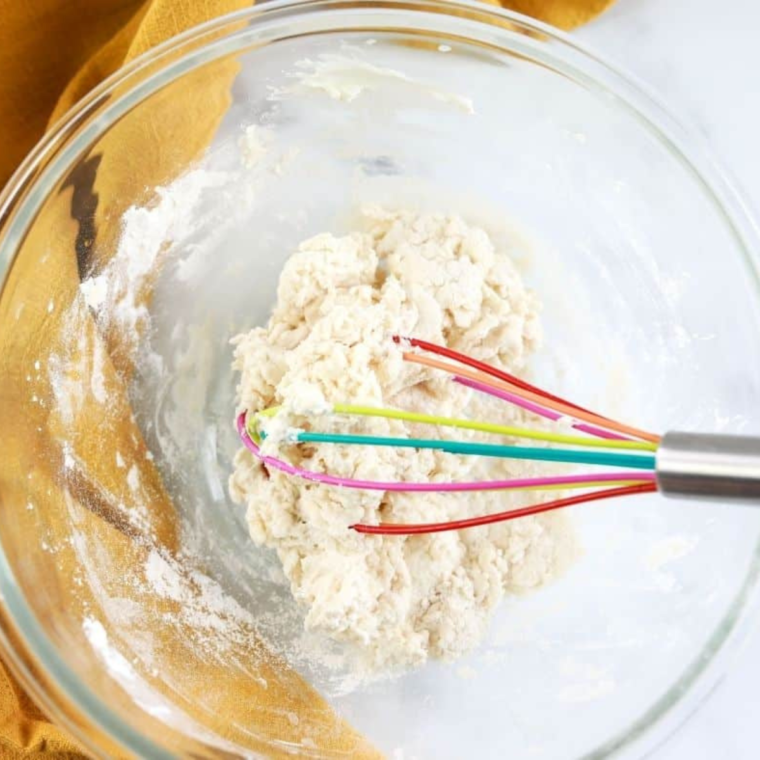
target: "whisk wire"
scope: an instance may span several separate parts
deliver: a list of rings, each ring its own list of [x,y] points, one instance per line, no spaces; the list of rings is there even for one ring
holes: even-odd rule
[[[419,413],[396,409],[338,403],[333,405],[332,413],[344,415],[394,419],[423,424],[472,430],[511,437],[538,440],[580,447],[624,449],[647,451],[656,451],[656,444],[644,441],[599,439],[565,434],[483,422],[474,420]],[[275,406],[256,413],[260,417],[273,417],[283,408]],[[355,440],[356,443],[367,443],[367,440]]]
[[[367,534],[394,535],[407,535],[424,534],[478,527],[546,512],[581,504],[616,497],[654,492],[658,489],[653,482],[603,490],[571,496],[566,498],[497,513],[455,521],[435,523],[402,524],[382,523],[377,525],[357,524],[350,526],[357,532]]]
[[[551,448],[547,447],[529,447],[431,439],[371,436],[300,431],[294,437],[296,443],[325,443],[436,450],[452,454],[514,459],[622,467],[646,470],[652,470],[656,464],[653,456],[632,454]]]

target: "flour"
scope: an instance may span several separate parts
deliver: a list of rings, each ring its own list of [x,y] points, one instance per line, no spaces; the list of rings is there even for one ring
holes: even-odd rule
[[[245,610],[214,581],[203,573],[191,569],[153,549],[149,554],[145,566],[145,580],[149,589],[158,596],[181,603],[175,615],[178,622],[190,623],[199,642],[204,642],[216,654],[232,643],[246,643],[255,627],[253,616]]]
[[[80,290],[87,305],[92,309],[97,312],[101,306],[105,303],[108,293],[108,285],[107,278],[103,276],[92,277],[82,282],[80,286]]]
[[[51,413],[62,432],[62,466],[73,476],[97,483],[97,471],[90,468],[94,455],[82,456],[77,446],[89,415],[102,414],[105,426],[120,424],[113,407],[114,369],[105,336],[114,333],[130,362],[140,361],[128,378],[133,379],[148,373],[165,376],[160,356],[151,351],[150,317],[146,297],[158,273],[166,264],[178,266],[197,253],[188,239],[212,246],[216,235],[223,235],[236,216],[248,214],[257,187],[248,174],[197,168],[155,192],[155,201],[146,207],[131,206],[122,217],[120,238],[112,257],[80,284],[76,298],[66,307],[57,351],[33,363],[36,372],[46,372],[54,400]],[[126,500],[104,488],[100,495],[123,524],[133,527],[142,545],[157,547],[147,553],[146,563],[117,568],[103,549],[77,526],[79,508],[74,506],[72,495],[64,490],[72,525],[70,543],[81,569],[73,583],[86,586],[92,593],[100,620],[88,618],[83,621],[84,634],[115,676],[137,699],[148,686],[124,667],[133,665],[144,675],[161,662],[154,658],[154,632],[167,625],[184,626],[192,631],[192,643],[201,658],[223,661],[232,647],[243,648],[254,640],[254,619],[215,580],[198,570],[205,558],[192,556],[171,557],[157,541],[152,518],[154,491],[136,456],[138,448],[109,449],[107,437],[101,452],[123,476],[128,493]],[[155,611],[156,598],[177,603],[159,616]],[[227,192],[235,199],[234,212],[218,199]],[[104,627],[121,632],[118,639],[106,639]],[[63,544],[40,542],[45,550],[58,551]],[[110,589],[117,582],[125,585],[116,597]],[[193,274],[186,265],[176,276]],[[145,460],[154,460],[153,454],[145,449]],[[160,702],[160,695],[150,695],[154,705]],[[189,532],[193,527],[183,523],[180,529]],[[93,318],[98,330],[90,329]],[[49,310],[57,308],[51,300]]]
[[[450,382],[441,372],[403,362],[402,350],[389,339],[397,333],[444,344],[511,371],[521,371],[540,342],[539,302],[523,283],[516,268],[483,231],[454,216],[393,211],[374,207],[363,212],[364,229],[341,237],[323,233],[304,242],[285,264],[278,286],[278,298],[268,325],[236,337],[234,368],[240,372],[239,408],[257,411],[278,404],[284,408],[273,420],[263,419],[267,450],[306,468],[350,478],[438,482],[528,476],[547,471],[545,464],[457,457],[438,452],[317,445],[292,445],[286,432],[294,428],[330,429],[393,436],[430,435],[430,429],[397,420],[324,416],[331,404],[345,402],[408,409],[451,416],[464,414],[509,424],[525,419],[526,413]],[[276,549],[295,598],[305,609],[305,627],[354,646],[364,667],[373,671],[420,665],[430,657],[452,660],[473,648],[484,636],[492,610],[505,594],[534,589],[557,575],[574,553],[573,535],[564,515],[553,513],[467,531],[405,537],[361,536],[348,527],[357,522],[436,522],[495,512],[536,500],[536,495],[496,492],[466,495],[389,493],[329,488],[267,470],[244,448],[237,455],[229,487],[234,500],[245,504],[252,541]],[[483,434],[457,430],[458,439],[488,440]]]
[[[150,207],[131,206],[124,214],[121,234],[115,254],[103,271],[84,280],[78,288],[84,302],[93,312],[102,330],[117,330],[129,353],[137,351],[140,336],[149,326],[149,314],[143,299],[145,291],[160,264],[160,258],[176,240],[189,237],[200,225],[198,208],[204,194],[230,184],[230,175],[224,172],[199,169],[189,172],[176,180],[170,187],[156,189],[158,201]]]
[[[239,141],[239,146],[241,154],[241,158],[244,166],[249,169],[255,167],[266,155],[269,150],[274,138],[272,131],[255,124],[251,124],[246,127]]]

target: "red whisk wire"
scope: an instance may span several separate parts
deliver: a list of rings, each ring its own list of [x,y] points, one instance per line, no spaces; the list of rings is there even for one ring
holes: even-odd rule
[[[349,527],[360,533],[382,535],[407,535],[424,534],[477,527],[537,514],[584,503],[622,496],[656,492],[658,487],[653,483],[648,483],[601,490],[493,514],[460,520],[436,523],[402,524],[380,524],[376,525],[358,524]]]

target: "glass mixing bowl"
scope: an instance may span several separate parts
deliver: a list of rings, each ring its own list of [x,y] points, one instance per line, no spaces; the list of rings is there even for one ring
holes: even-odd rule
[[[759,431],[760,323],[754,228],[735,193],[698,143],[637,86],[559,33],[514,14],[464,3],[323,1],[268,4],[210,23],[153,50],[99,87],[45,138],[5,189],[0,206],[0,410],[0,587],[3,657],[48,712],[97,753],[165,757],[280,756],[507,757],[558,758],[645,754],[686,718],[717,683],[756,600],[760,512],[736,507],[648,498],[580,507],[572,512],[585,552],[563,578],[532,595],[510,599],[499,608],[486,641],[464,660],[369,684],[353,683],[339,647],[302,633],[302,613],[290,598],[274,557],[247,539],[243,508],[231,503],[225,487],[237,443],[230,337],[267,319],[282,263],[299,241],[316,232],[349,230],[359,203],[376,202],[460,212],[506,242],[544,302],[546,344],[532,371],[543,384],[650,429]],[[320,67],[342,83],[337,92],[314,72]]]

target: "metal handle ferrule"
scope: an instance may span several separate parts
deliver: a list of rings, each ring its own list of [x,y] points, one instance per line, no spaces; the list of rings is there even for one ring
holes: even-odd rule
[[[760,501],[760,438],[717,434],[701,434],[678,432],[669,432],[663,436],[656,455],[656,477],[659,490],[664,496],[734,500]]]

